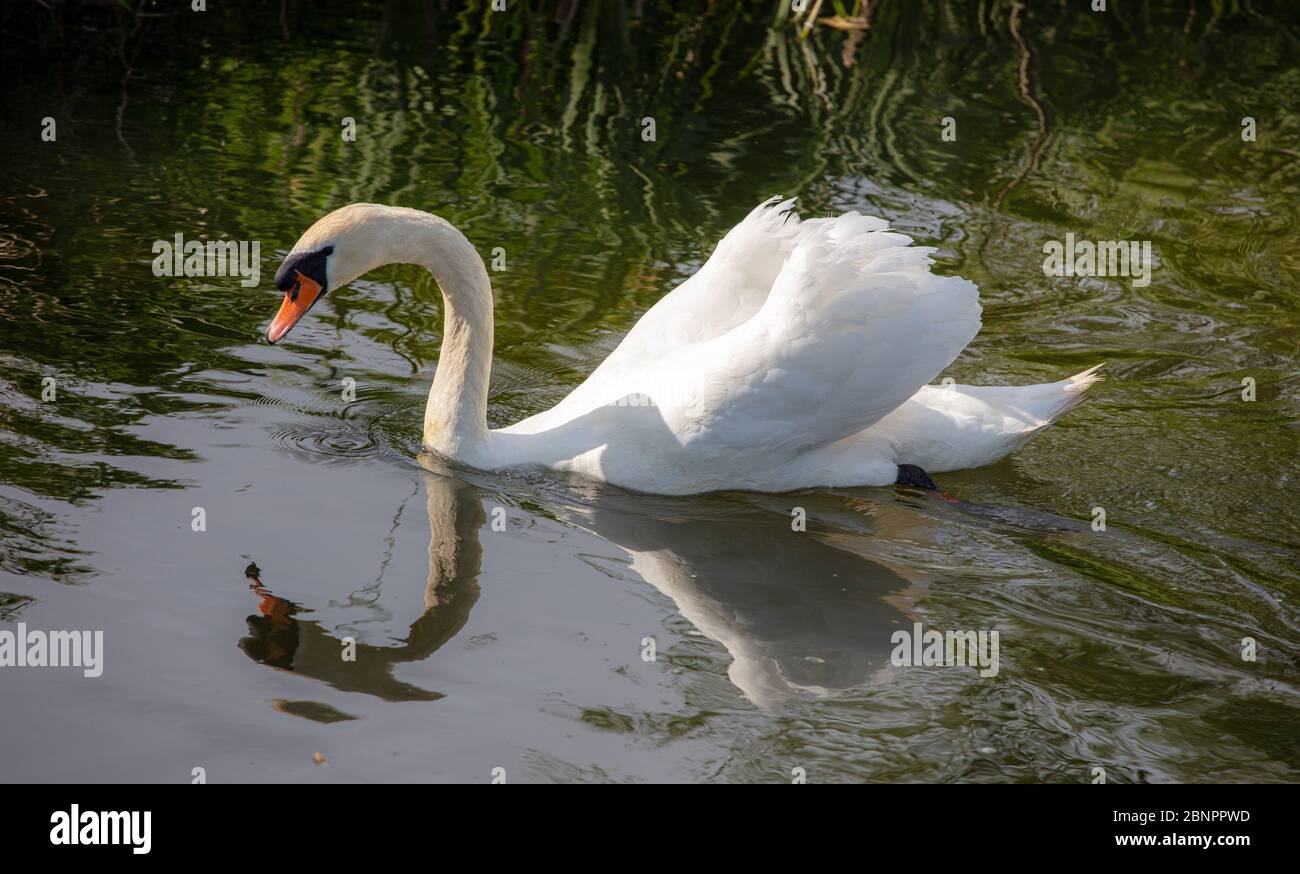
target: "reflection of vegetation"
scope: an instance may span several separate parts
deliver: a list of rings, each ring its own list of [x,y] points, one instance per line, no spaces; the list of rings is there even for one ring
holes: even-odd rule
[[[0,592],[0,621],[7,622],[15,621],[22,609],[35,600],[28,596]]]
[[[797,193],[816,211],[844,197],[843,180],[863,175],[877,187],[955,202],[1006,204],[1011,211],[1041,214],[1074,193],[1050,182],[1058,173],[1091,172],[1090,187],[1104,186],[1152,151],[1221,151],[1232,143],[1221,113],[1206,109],[1223,58],[1257,60],[1255,112],[1294,132],[1297,118],[1282,98],[1300,85],[1286,59],[1295,34],[1260,40],[1258,13],[1233,4],[1121,4],[1105,15],[1081,14],[1069,3],[828,2],[792,14],[789,3],[538,2],[495,14],[486,1],[444,5],[392,0],[333,18],[303,2],[222,10],[217,38],[183,14],[133,17],[120,7],[72,2],[6,22],[64,63],[91,19],[99,30],[99,63],[110,71],[132,59],[134,97],[117,132],[140,149],[134,190],[182,194],[153,200],[143,220],[288,243],[306,220],[343,201],[374,199],[441,210],[479,240],[528,246],[529,289],[515,288],[513,318],[500,320],[505,344],[522,343],[539,319],[576,337],[600,326],[619,328],[679,274],[672,265],[696,262],[742,210],[773,192]],[[617,302],[545,287],[542,276],[588,274],[600,288],[634,293]],[[1273,148],[1236,156],[1256,177],[1276,176],[1290,156]],[[1180,63],[1147,68],[1138,80],[1123,59],[1146,46]],[[413,361],[426,359],[409,333],[375,332]],[[195,313],[195,333],[236,340],[240,333]],[[941,143],[936,129],[946,115],[960,121],[958,144]],[[1125,147],[1094,149],[1090,118],[1112,118],[1100,141]],[[350,144],[339,137],[341,118],[355,117],[361,134]],[[866,30],[809,25],[828,18],[867,25]],[[349,301],[341,316],[388,303]],[[655,118],[655,141],[641,139],[645,117]],[[95,244],[63,235],[58,250]],[[230,310],[224,293],[211,299],[213,314]],[[962,247],[968,258],[985,249],[973,238]],[[178,82],[150,100],[162,76]],[[1087,153],[1074,146],[1085,129],[1091,138]],[[11,41],[6,50],[32,52],[29,42]],[[116,163],[122,156],[114,150],[91,161]],[[437,328],[417,313],[414,329]],[[203,216],[180,205],[205,204]]]
[[[73,544],[55,514],[32,503],[0,495],[0,571],[16,575],[35,574],[62,582],[72,581],[89,571],[79,560],[84,554]],[[10,621],[29,601],[20,595],[6,596],[0,603],[0,621]]]

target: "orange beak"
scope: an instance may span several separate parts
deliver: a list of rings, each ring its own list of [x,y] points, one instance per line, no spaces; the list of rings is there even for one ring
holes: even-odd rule
[[[272,344],[276,343],[286,335],[308,311],[321,295],[321,286],[301,272],[296,272],[296,281],[294,286],[286,293],[278,312],[266,330],[266,338]]]

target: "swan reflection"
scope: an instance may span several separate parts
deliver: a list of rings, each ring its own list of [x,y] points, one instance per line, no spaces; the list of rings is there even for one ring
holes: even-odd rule
[[[734,686],[754,705],[772,709],[793,698],[820,697],[871,684],[889,662],[891,633],[912,620],[904,611],[916,593],[913,584],[899,572],[863,554],[862,514],[848,507],[845,496],[824,494],[781,497],[739,494],[685,498],[663,498],[633,494],[600,485],[567,483],[561,488],[538,488],[526,498],[544,514],[589,532],[628,553],[630,568],[675,604],[678,612],[703,634],[725,648],[732,660],[727,673]],[[393,666],[428,658],[463,628],[478,597],[482,550],[479,531],[487,522],[479,487],[425,456],[423,477],[430,530],[424,608],[400,646],[356,645],[356,662],[341,660],[342,636],[308,617],[302,606],[275,595],[254,564],[248,570],[252,591],[260,598],[258,612],[247,619],[249,632],[239,646],[259,663],[314,678],[342,691],[361,692],[392,701],[437,699],[442,695],[394,679]],[[811,523],[807,532],[791,530],[791,508],[804,505]],[[853,525],[853,536],[833,535]]]
[[[729,495],[675,499],[636,495],[602,488],[556,514],[628,552],[632,569],[674,603],[680,613],[700,632],[724,647],[733,660],[727,671],[731,682],[756,706],[772,709],[793,697],[820,697],[870,684],[889,663],[891,633],[909,619],[898,605],[911,599],[912,584],[893,569],[849,550],[856,537],[836,545],[809,531],[792,530],[791,508],[802,504],[815,526],[832,514],[846,516],[860,528],[861,517],[845,510],[842,496],[791,496]]]

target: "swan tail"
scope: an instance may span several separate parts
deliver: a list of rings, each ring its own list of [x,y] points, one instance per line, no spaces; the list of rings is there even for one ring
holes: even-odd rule
[[[1077,407],[1086,400],[1086,393],[1089,388],[1104,379],[1104,375],[1097,372],[1104,366],[1104,362],[1049,386],[1058,386],[1064,397],[1057,400],[1056,405],[1044,419],[1043,426],[1050,424]]]
[[[1025,386],[928,385],[919,391],[909,401],[870,430],[891,441],[899,461],[918,465],[932,473],[974,468],[990,464],[1013,452],[1085,400],[1087,390],[1101,379],[1097,366],[1057,382]]]
[[[1058,420],[1085,400],[1087,390],[1103,378],[1097,371],[1102,365],[1097,365],[1085,371],[1055,382],[1023,386],[956,386],[959,396],[973,400],[984,408],[982,419],[1000,419],[1008,433],[1030,435]]]
[[[970,387],[972,395],[985,401],[1003,421],[1003,449],[997,454],[999,458],[1018,448],[1084,402],[1089,388],[1105,378],[1096,372],[1104,365],[1100,364],[1057,382],[1019,387]]]

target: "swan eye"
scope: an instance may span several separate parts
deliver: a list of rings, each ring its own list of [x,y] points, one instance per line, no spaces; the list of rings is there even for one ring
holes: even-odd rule
[[[296,294],[296,286],[304,277],[323,288],[327,285],[327,258],[335,249],[330,245],[308,252],[291,254],[282,264],[276,274],[275,281],[276,288],[289,295]]]

